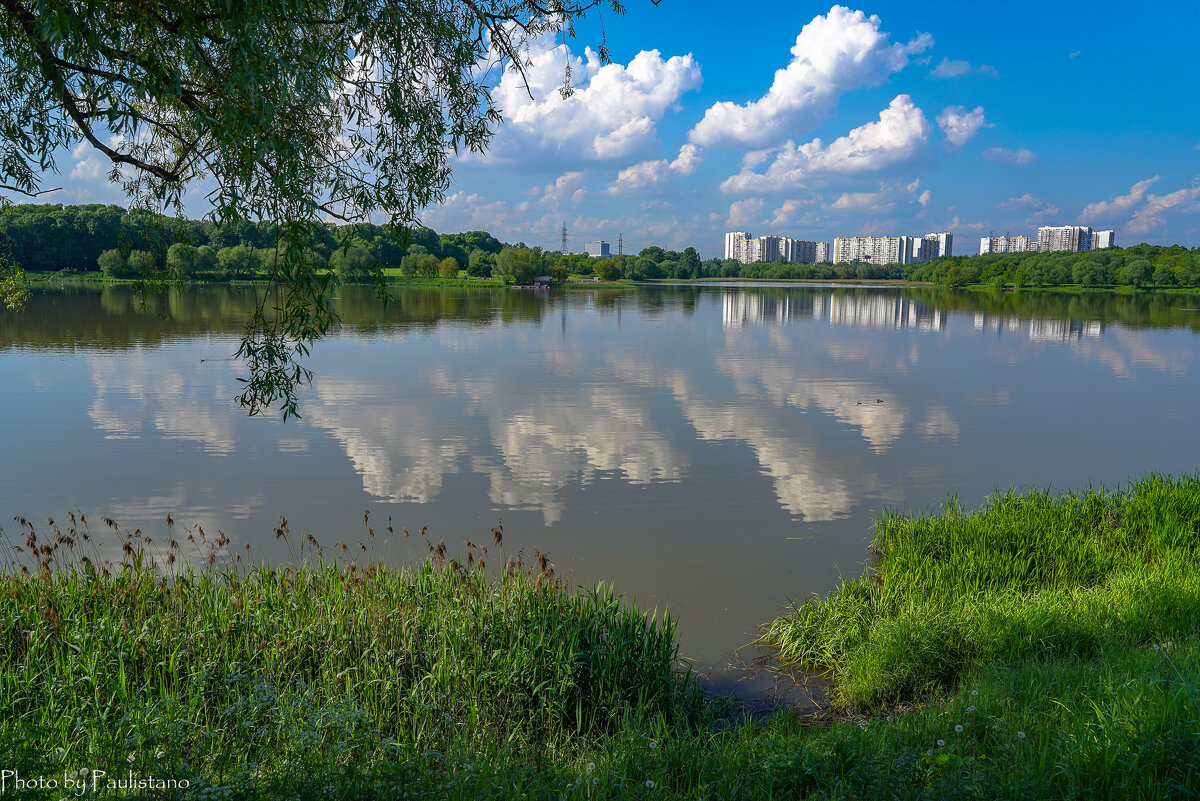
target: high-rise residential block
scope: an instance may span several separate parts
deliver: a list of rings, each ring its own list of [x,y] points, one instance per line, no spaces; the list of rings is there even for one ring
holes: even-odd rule
[[[829,243],[823,242],[817,242],[815,248],[814,263],[826,263],[830,262],[830,248]]]
[[[746,260],[748,246],[751,236],[749,232],[741,231],[725,233],[725,240],[724,259],[729,260],[735,260],[744,263],[748,263]]]
[[[810,264],[818,262],[817,253],[819,243],[809,240],[789,239],[788,242],[789,253],[787,261],[794,263],[801,263]]]
[[[911,236],[886,236],[882,237],[835,237],[833,263],[866,263],[878,265],[897,264],[906,264],[914,261],[920,247],[917,243],[923,241]]]
[[[1042,252],[1063,251],[1087,251],[1091,246],[1092,229],[1088,226],[1069,226],[1043,226],[1038,228],[1038,250]]]
[[[1091,236],[1090,249],[1095,250],[1103,249],[1115,246],[1115,231],[1112,229],[1101,230],[1093,231]]]
[[[953,234],[949,232],[938,232],[934,233],[927,233],[923,238],[923,252],[928,256],[917,260],[926,261],[934,258],[949,257],[953,255]]]
[[[1037,244],[1031,237],[1020,235],[1015,236],[983,237],[980,241],[980,254],[999,253],[1034,252],[1037,250]]]
[[[781,259],[784,238],[772,234],[755,238],[752,248],[753,262],[775,262]]]
[[[750,233],[742,231],[726,232],[724,258],[738,261],[744,264],[782,261],[790,263],[816,263],[827,259],[828,244],[771,235],[752,237]],[[824,247],[824,253],[817,252]]]
[[[586,249],[589,256],[595,258],[606,258],[611,256],[610,246],[607,241],[600,240],[586,243]]]
[[[950,232],[929,233],[922,237],[905,236],[885,237],[839,237],[835,239],[833,263],[868,263],[877,265],[918,263],[945,256],[951,256],[953,252],[953,236]]]

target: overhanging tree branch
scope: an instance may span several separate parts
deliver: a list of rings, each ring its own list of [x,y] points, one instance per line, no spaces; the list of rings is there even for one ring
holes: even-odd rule
[[[616,0],[569,2],[514,0],[244,0],[230,5],[222,0],[143,0],[104,6],[72,0],[0,0],[0,113],[1,187],[33,197],[44,192],[37,184],[58,153],[83,141],[108,159],[134,206],[162,211],[179,208],[185,188],[201,176],[213,181],[211,218],[218,223],[254,219],[271,221],[281,226],[280,259],[272,268],[272,302],[250,321],[241,351],[250,373],[242,401],[253,413],[282,400],[286,412],[295,413],[295,382],[306,376],[296,361],[337,320],[330,301],[337,279],[318,273],[310,258],[323,218],[351,223],[383,214],[398,231],[417,224],[422,209],[441,200],[449,187],[450,153],[484,150],[500,118],[480,65],[489,58],[524,75],[523,48],[530,39],[564,30],[593,8],[624,11]]]

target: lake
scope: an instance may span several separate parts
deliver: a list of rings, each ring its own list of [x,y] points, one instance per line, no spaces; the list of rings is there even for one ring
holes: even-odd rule
[[[754,285],[645,287],[628,290],[403,289],[385,310],[366,287],[342,290],[342,329],[314,347],[312,385],[300,393],[300,420],[248,416],[235,403],[240,365],[231,359],[255,292],[249,287],[201,286],[159,304],[170,319],[139,312],[128,288],[75,286],[37,290],[23,313],[1,312],[0,519],[12,543],[18,514],[40,523],[81,508],[97,534],[104,514],[161,542],[169,512],[177,524],[223,531],[249,560],[291,558],[273,528],[283,514],[293,533],[310,532],[330,553],[339,539],[361,555],[366,509],[376,534],[374,556],[397,562],[425,557],[418,529],[461,556],[464,538],[491,546],[491,527],[503,521],[505,556],[548,551],[558,573],[588,587],[603,579],[644,608],[666,610],[677,620],[682,655],[719,677],[728,652],[748,643],[787,601],[826,591],[864,570],[873,519],[885,508],[933,512],[953,492],[969,507],[1009,485],[1069,490],[1119,482],[1140,473],[1196,471],[1200,298],[1192,296],[1007,293]],[[387,517],[414,536],[382,544]]]

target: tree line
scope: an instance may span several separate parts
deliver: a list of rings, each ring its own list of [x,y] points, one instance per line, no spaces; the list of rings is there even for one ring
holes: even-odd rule
[[[106,205],[19,204],[10,206],[0,213],[0,249],[29,272],[100,272],[110,277],[134,277],[155,266],[165,266],[172,277],[203,280],[251,279],[269,274],[281,251],[279,226],[267,222],[235,221],[218,225],[210,221],[172,218]],[[373,268],[394,269],[408,276],[458,276],[463,268],[473,275],[487,276],[503,246],[499,240],[482,230],[443,235],[423,226],[400,231],[389,226],[363,223],[341,226],[327,224],[308,255],[319,268],[332,268],[344,281],[366,280]]]
[[[1002,287],[1081,285],[1085,287],[1200,287],[1200,248],[1189,249],[1179,245],[1163,246],[1140,244],[1124,248],[1114,247],[1096,251],[992,254],[937,259],[923,264],[905,265],[904,278],[916,281],[929,281],[948,286],[962,286],[982,283]]]
[[[982,283],[1000,286],[1081,286],[1200,287],[1200,248],[1146,245],[1082,252],[1020,253],[949,257],[908,265],[763,263],[742,264],[734,260],[702,259],[693,247],[676,252],[652,245],[635,254],[594,259],[586,254],[562,254],[519,243],[507,245],[483,230],[443,235],[422,226],[401,231],[386,225],[362,223],[342,226],[327,224],[307,255],[318,267],[332,269],[343,282],[366,281],[377,267],[408,277],[491,277],[506,283],[528,283],[542,275],[561,282],[570,275],[593,276],[605,281],[628,280],[722,278],[777,279],[893,279],[928,282],[951,287]],[[169,218],[110,205],[23,204],[10,206],[0,214],[0,251],[30,271],[100,272],[109,277],[134,277],[163,266],[171,277],[195,280],[238,280],[269,276],[281,254],[279,226],[265,222],[237,221],[217,225],[210,221]]]
[[[693,247],[678,253],[654,246],[644,249],[636,256],[619,256],[608,259],[590,259],[585,255],[547,255],[548,260],[564,260],[575,273],[593,272],[605,279],[692,279],[696,278],[842,280],[901,280],[955,287],[977,284],[1020,287],[1078,285],[1086,287],[1200,287],[1200,248],[1141,244],[1123,248],[1115,247],[1097,251],[993,254],[947,257],[916,264],[821,263],[811,264],[781,262],[740,263],[734,260],[700,259]]]
[[[131,278],[162,267],[171,278],[226,281],[267,277],[282,254],[279,226],[268,222],[234,221],[218,225],[210,221],[172,218],[110,205],[13,204],[0,212],[0,251],[30,272],[99,272],[111,278]],[[696,276],[700,260],[693,247],[680,254],[649,247],[640,257],[626,256],[595,261],[584,254],[558,254],[520,243],[508,246],[483,230],[441,235],[425,226],[399,230],[389,226],[363,223],[340,226],[325,224],[322,235],[306,255],[320,269],[332,269],[343,282],[366,281],[377,267],[408,277],[459,277],[464,270],[469,277],[495,278],[507,283],[528,283],[543,275],[562,282],[569,275],[596,275],[606,280]]]

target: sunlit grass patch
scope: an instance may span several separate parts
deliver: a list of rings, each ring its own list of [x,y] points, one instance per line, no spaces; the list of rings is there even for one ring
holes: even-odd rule
[[[779,647],[782,656],[828,675],[838,700],[855,706],[918,699],[952,687],[986,662],[1028,658],[1091,657],[1113,646],[1136,647],[1192,635],[1200,626],[1200,482],[1194,477],[1149,476],[1115,491],[1094,490],[1058,495],[1040,491],[995,495],[977,512],[967,513],[952,499],[941,514],[917,516],[885,515],[876,525],[877,564],[862,578],[848,582],[827,598],[805,600],[770,626],[764,638]]]

